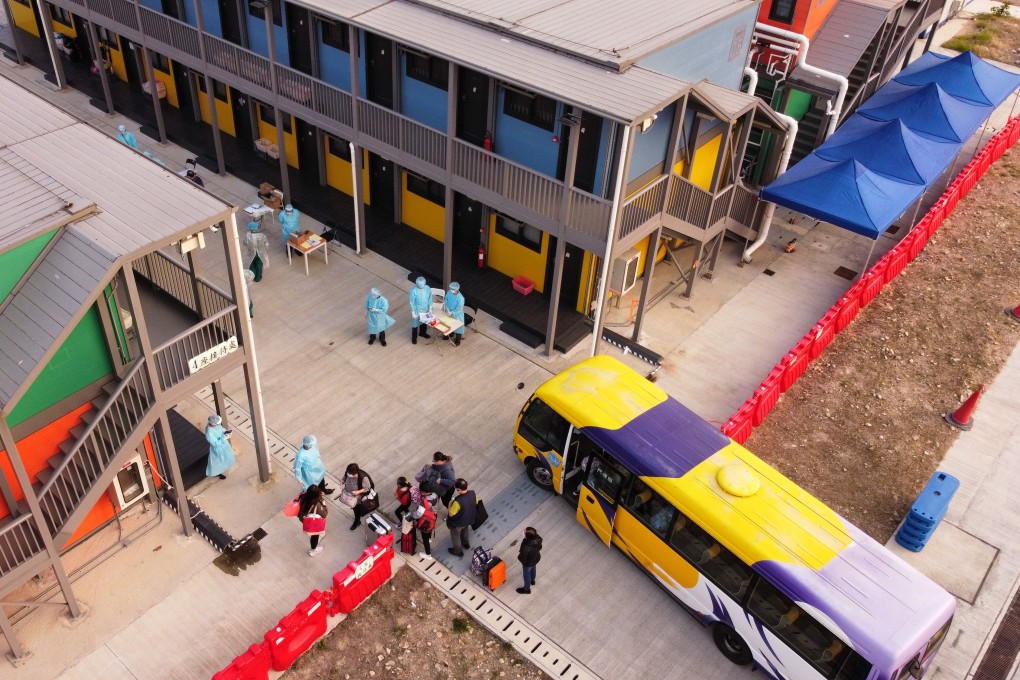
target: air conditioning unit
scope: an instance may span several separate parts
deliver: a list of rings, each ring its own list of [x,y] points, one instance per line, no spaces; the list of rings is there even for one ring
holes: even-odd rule
[[[634,286],[637,280],[638,270],[640,259],[640,252],[636,249],[631,249],[615,260],[610,281],[610,289],[620,294],[625,294]]]
[[[114,478],[113,484],[119,507],[122,511],[147,495],[149,490],[147,478],[140,454],[136,455],[125,464]]]

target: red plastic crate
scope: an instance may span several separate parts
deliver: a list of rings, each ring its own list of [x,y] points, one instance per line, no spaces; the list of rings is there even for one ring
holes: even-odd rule
[[[513,289],[523,295],[528,295],[534,288],[534,282],[527,278],[522,276],[518,276],[512,280]]]

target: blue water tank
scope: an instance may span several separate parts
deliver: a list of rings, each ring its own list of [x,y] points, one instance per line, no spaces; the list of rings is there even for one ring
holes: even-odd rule
[[[896,543],[913,552],[918,552],[922,550],[945,515],[951,499],[961,484],[958,479],[944,472],[936,471],[912,506],[908,515],[896,535]]]

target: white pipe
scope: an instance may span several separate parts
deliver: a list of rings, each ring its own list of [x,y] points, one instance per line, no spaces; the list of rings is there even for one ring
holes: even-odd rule
[[[767,34],[777,35],[800,43],[801,48],[797,66],[806,72],[834,82],[838,84],[838,91],[834,102],[827,102],[827,114],[831,117],[824,137],[828,138],[835,130],[842,112],[849,84],[847,78],[835,73],[818,68],[807,63],[807,59],[810,43],[806,36],[758,22],[755,26],[755,30]]]
[[[747,92],[754,97],[756,91],[757,83],[759,78],[756,70],[750,67],[745,67],[742,72],[749,78],[749,82]]]
[[[603,312],[605,292],[608,284],[609,270],[611,263],[612,247],[615,237],[615,228],[622,212],[623,194],[626,181],[624,174],[627,165],[628,145],[631,133],[631,126],[625,126],[623,132],[620,148],[618,171],[614,193],[611,216],[606,242],[606,252],[602,262],[601,275],[595,306],[595,315],[593,321],[593,336],[590,355],[596,356],[601,333],[600,325]]]
[[[777,177],[781,176],[787,169],[797,135],[799,125],[797,121],[791,117],[781,113],[775,112],[776,116],[783,120],[787,125],[788,129],[783,150],[780,159],[777,172]],[[757,239],[745,249],[742,258],[744,262],[750,263],[754,252],[766,241],[777,204],[769,201],[759,227],[759,233]]]

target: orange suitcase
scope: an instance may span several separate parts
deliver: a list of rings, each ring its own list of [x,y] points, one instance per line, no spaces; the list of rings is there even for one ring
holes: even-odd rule
[[[494,590],[500,586],[506,579],[506,563],[497,557],[493,557],[487,566],[485,574],[485,580],[490,590]]]

